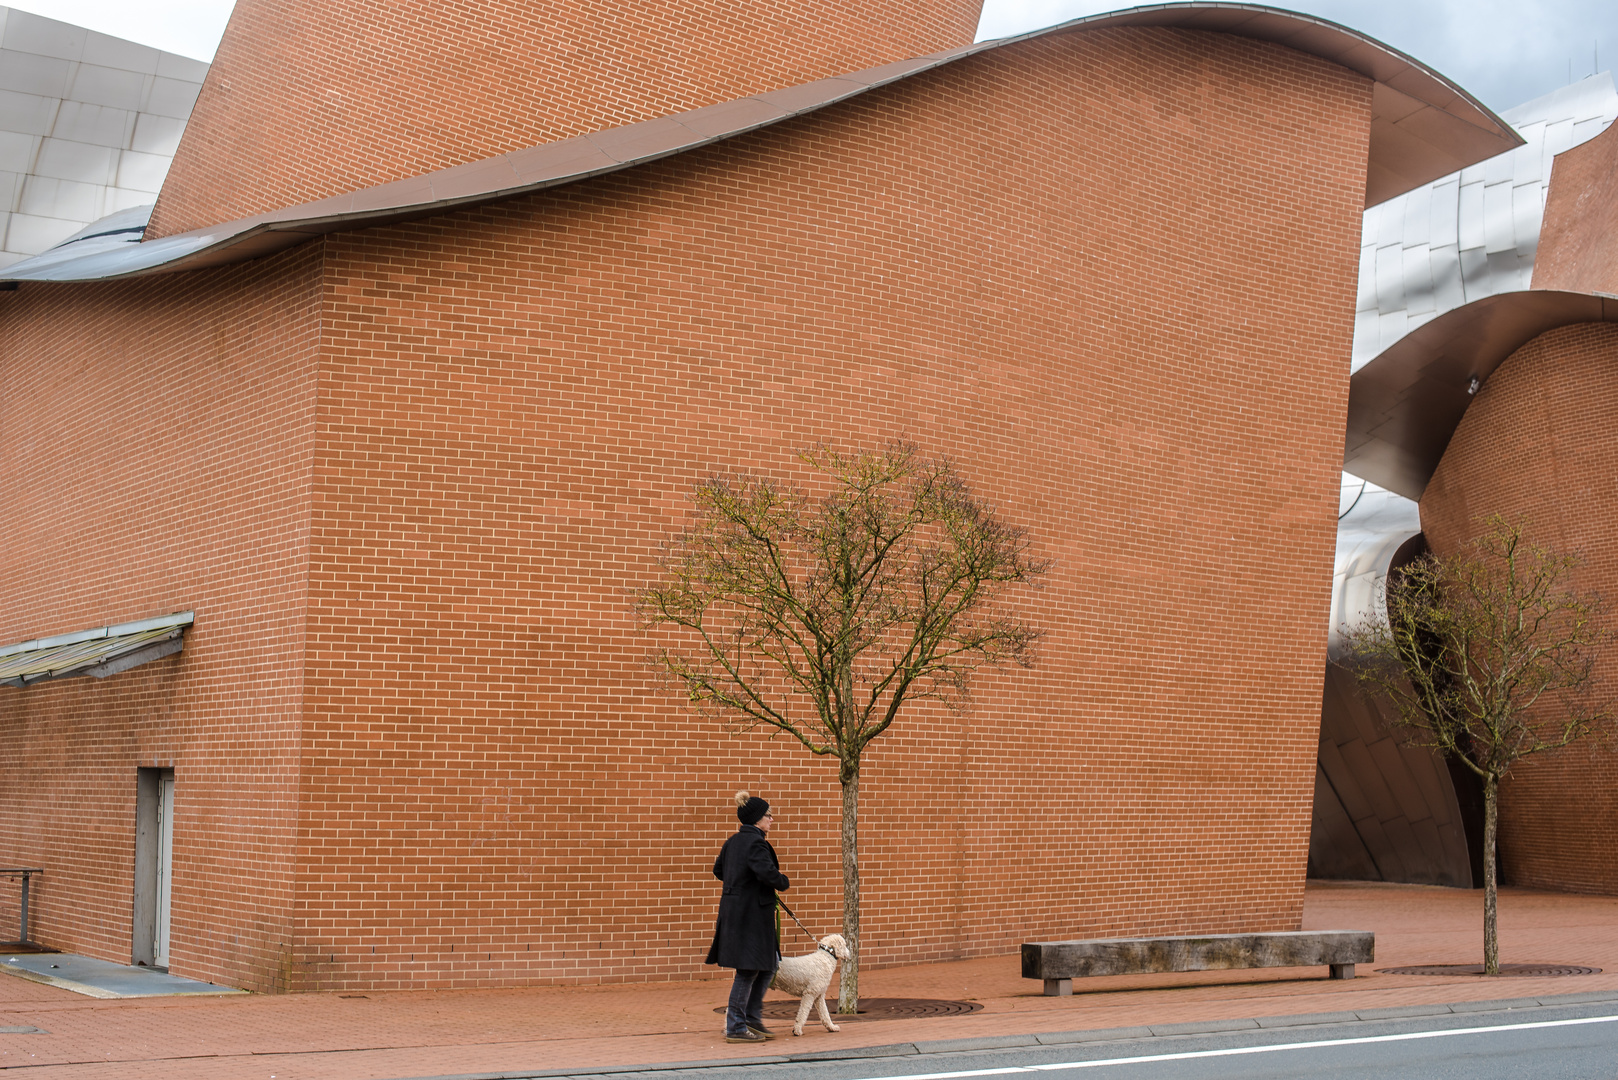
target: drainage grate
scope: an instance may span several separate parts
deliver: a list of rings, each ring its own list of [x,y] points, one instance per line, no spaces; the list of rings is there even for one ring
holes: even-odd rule
[[[928,999],[894,998],[869,998],[861,1000],[859,1013],[849,1016],[836,1014],[834,999],[827,1002],[835,1023],[964,1015],[983,1010],[981,1002]],[[795,1020],[799,1007],[799,999],[774,999],[764,1002],[762,1010],[764,1018],[771,1020]],[[819,1025],[818,1010],[810,1012],[809,1024]],[[725,1007],[721,1006],[713,1011],[723,1014]]]
[[[1592,975],[1601,973],[1601,968],[1563,964],[1500,964],[1500,975],[1515,977],[1548,977]],[[1434,976],[1449,976],[1482,975],[1484,971],[1483,964],[1467,965],[1429,965],[1376,969],[1381,973],[1401,975]]]

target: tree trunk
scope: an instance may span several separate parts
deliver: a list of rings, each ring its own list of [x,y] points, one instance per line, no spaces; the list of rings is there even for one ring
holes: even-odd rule
[[[1484,882],[1484,974],[1490,976],[1499,975],[1497,927],[1497,863],[1496,850],[1498,795],[1499,778],[1491,774],[1484,778],[1484,836],[1483,840]]]
[[[858,853],[858,800],[859,764],[856,759],[852,764],[845,762],[841,771],[842,798],[841,846],[844,890],[843,934],[849,948],[850,958],[842,964],[840,990],[837,1011],[841,1014],[852,1014],[858,1012],[858,982],[860,951],[860,887]]]

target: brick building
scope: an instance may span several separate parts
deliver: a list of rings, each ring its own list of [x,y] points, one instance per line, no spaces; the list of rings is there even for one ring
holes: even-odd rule
[[[0,302],[0,634],[18,687],[0,690],[1,860],[41,866],[34,936],[63,948],[255,989],[482,986],[698,976],[716,901],[708,868],[738,785],[765,792],[782,811],[777,845],[810,925],[838,921],[837,775],[802,752],[693,716],[656,686],[630,603],[699,478],[740,469],[794,479],[803,446],[871,447],[898,435],[951,458],[1055,566],[1022,614],[1046,630],[1037,668],[981,681],[965,714],[916,708],[872,748],[864,781],[865,962],[879,964],[1003,953],[1027,937],[1295,928],[1307,856],[1362,210],[1516,143],[1505,125],[1434,73],[1343,27],[1245,5],[1168,5],[972,46],[972,2],[711,7],[510,0],[483,23],[443,6],[244,1],[233,18],[141,243],[60,248],[12,268]]]
[[[1618,537],[1612,528],[1614,456],[1612,371],[1618,356],[1618,250],[1611,241],[1618,208],[1618,136],[1610,105],[1598,132],[1556,154],[1547,171],[1543,218],[1529,253],[1531,287],[1482,296],[1444,313],[1398,341],[1352,377],[1347,468],[1419,501],[1421,534],[1434,550],[1451,553],[1481,532],[1491,514],[1526,521],[1531,539],[1584,557],[1575,585],[1610,598],[1618,594]],[[1522,761],[1501,788],[1500,853],[1503,876],[1513,884],[1586,892],[1618,894],[1618,760],[1611,747],[1588,743]],[[1613,648],[1607,645],[1596,665],[1596,696],[1614,693]],[[1612,101],[1610,77],[1597,90]]]

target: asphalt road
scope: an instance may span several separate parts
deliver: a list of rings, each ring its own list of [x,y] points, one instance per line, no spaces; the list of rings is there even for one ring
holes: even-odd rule
[[[1356,1022],[1222,1034],[1132,1039],[1126,1041],[852,1059],[766,1063],[616,1074],[632,1080],[964,1080],[999,1077],[1058,1080],[1292,1080],[1296,1078],[1347,1078],[1373,1080],[1618,1080],[1618,1009],[1610,1002],[1451,1016]]]

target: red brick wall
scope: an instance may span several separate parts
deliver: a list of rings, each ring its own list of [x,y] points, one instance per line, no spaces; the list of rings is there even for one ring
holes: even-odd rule
[[[225,272],[1,295],[9,413],[56,434],[56,457],[4,426],[5,538],[27,529],[29,544],[6,558],[7,640],[68,628],[194,603],[200,618],[180,667],[0,695],[0,732],[24,782],[8,788],[3,857],[85,867],[72,894],[48,896],[44,940],[115,959],[126,956],[132,809],[105,797],[137,765],[173,760],[184,792],[175,859],[175,971],[264,989],[476,985],[700,976],[717,894],[708,871],[738,786],[766,794],[781,811],[777,838],[799,913],[818,930],[839,922],[836,772],[799,750],[689,715],[653,684],[630,606],[696,480],[738,467],[799,476],[792,452],[823,439],[853,449],[904,436],[946,455],[1056,562],[1044,589],[1019,601],[1047,633],[1036,669],[981,680],[969,712],[916,708],[872,748],[865,778],[866,962],[880,964],[1004,953],[1029,936],[1295,928],[1305,873],[1370,98],[1361,76],[1273,45],[1178,30],[1114,30],[1045,39],[977,58],[749,137],[585,185],[413,224],[349,234]],[[307,543],[301,732],[297,730],[299,551]],[[192,696],[165,715],[149,703],[171,683]],[[113,444],[99,433],[132,423],[150,435]],[[85,577],[85,540],[105,571]]]
[[[741,3],[729,0],[508,0],[470,5],[421,0],[239,0],[147,230],[152,239],[527,147],[971,43],[982,0],[775,0]]]
[[[1020,602],[1048,632],[1036,670],[981,681],[970,713],[915,709],[872,748],[863,820],[868,964],[1003,953],[1028,936],[1295,928],[1305,871],[1369,107],[1368,83],[1323,61],[1258,43],[1177,31],[1115,31],[1044,40],[976,59],[742,140],[572,189],[330,241],[312,543],[297,987],[468,985],[700,975],[717,893],[708,871],[738,786],[766,794],[782,811],[776,837],[800,915],[823,932],[839,922],[836,771],[799,749],[688,714],[653,684],[630,605],[698,479],[738,467],[798,477],[793,451],[821,440],[852,449],[902,435],[947,455],[1056,561],[1046,588]]]
[[[1557,329],[1535,339],[1510,357],[1483,385],[1457,430],[1420,504],[1423,529],[1436,550],[1450,553],[1480,531],[1480,520],[1497,513],[1529,519],[1535,539],[1563,551],[1581,552],[1585,561],[1577,583],[1610,598],[1618,596],[1618,493],[1611,479],[1618,474],[1618,443],[1611,434],[1618,411],[1618,326],[1586,324]],[[1502,787],[1500,851],[1504,875],[1514,885],[1618,895],[1618,858],[1612,839],[1618,829],[1618,754],[1577,745],[1551,756],[1526,759]],[[1603,693],[1618,691],[1612,668],[1613,647],[1607,647],[1597,668]]]
[[[1618,293],[1618,246],[1612,238],[1618,233],[1618,124],[1596,137],[1556,156],[1533,274],[1533,288]]]
[[[75,952],[130,963],[137,767],[173,767],[176,779],[173,902],[174,971],[262,989],[282,985],[291,937],[301,681],[312,457],[320,252],[315,244],[270,260],[203,274],[97,286],[31,286],[0,296],[0,643],[191,609],[197,613],[182,654],[109,679],[70,679],[0,692],[0,865],[45,867],[34,888],[30,927],[36,939]],[[2,882],[0,935],[15,936],[16,885]]]

